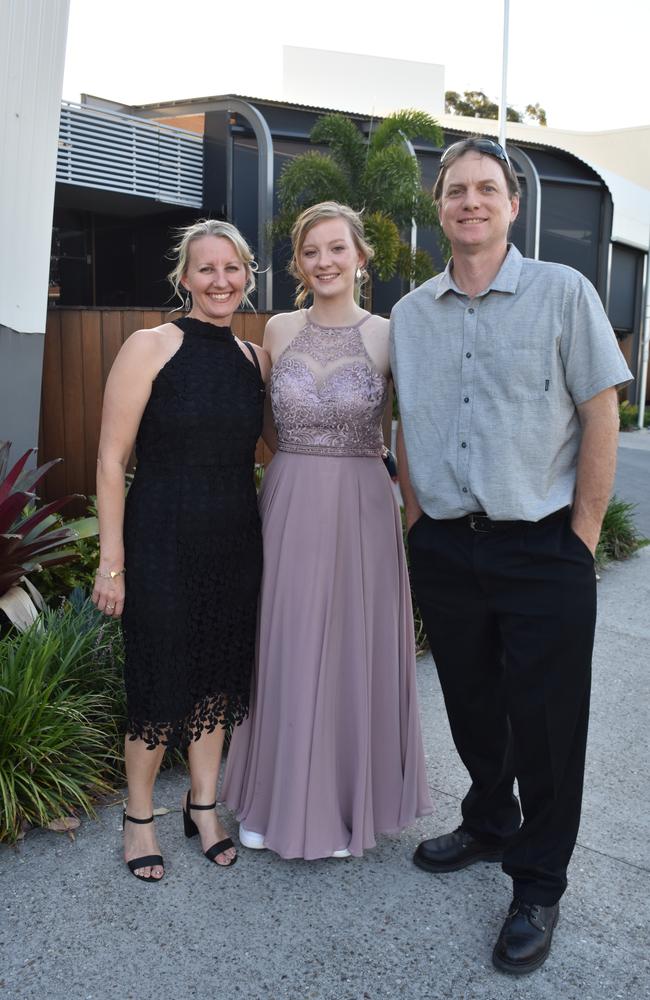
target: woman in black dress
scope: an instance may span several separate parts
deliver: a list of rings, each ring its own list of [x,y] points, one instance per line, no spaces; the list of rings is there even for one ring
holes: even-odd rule
[[[123,616],[128,720],[125,748],[128,802],[124,817],[124,857],[133,875],[145,881],[159,881],[164,871],[153,825],[153,786],[166,747],[187,747],[191,784],[183,805],[185,835],[199,834],[204,854],[219,866],[233,865],[237,855],[216,814],[216,791],[225,726],[238,723],[246,716],[254,651],[256,612],[262,562],[261,538],[253,474],[255,445],[263,424],[264,386],[270,366],[266,351],[235,339],[229,328],[232,316],[254,287],[254,260],[241,234],[229,223],[208,219],[185,229],[176,250],[177,264],[170,277],[176,291],[187,293],[187,317],[130,335],[117,356],[106,385],[98,461],[97,486],[100,532],[100,560],[92,600],[108,616]],[[125,469],[135,442],[138,468],[124,504]]]

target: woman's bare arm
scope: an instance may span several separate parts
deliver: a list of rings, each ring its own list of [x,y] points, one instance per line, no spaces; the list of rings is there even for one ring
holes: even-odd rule
[[[92,598],[100,610],[113,607],[113,616],[121,615],[124,599],[124,575],[109,578],[111,572],[120,572],[124,567],[123,521],[124,517],[125,472],[143,413],[151,392],[152,381],[165,360],[165,346],[169,347],[169,340],[155,331],[143,330],[134,333],[126,342],[116,358],[108,378],[105,390],[97,467],[97,498],[100,539],[100,562]]]

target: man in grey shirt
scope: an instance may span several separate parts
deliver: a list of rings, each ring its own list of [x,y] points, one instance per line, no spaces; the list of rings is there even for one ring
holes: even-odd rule
[[[452,145],[443,155],[434,195],[453,256],[446,270],[398,302],[391,317],[391,363],[399,397],[398,465],[407,522],[413,584],[438,671],[455,744],[471,778],[458,830],[420,843],[413,860],[420,868],[437,873],[457,870],[479,861],[500,861],[513,882],[513,901],[492,954],[499,970],[520,975],[538,968],[548,955],[580,818],[596,606],[594,554],[614,478],[618,424],[616,388],[631,378],[595,289],[582,275],[566,266],[526,259],[506,239],[519,207],[519,183],[503,149],[492,140],[477,136]],[[512,792],[517,778],[521,806]]]

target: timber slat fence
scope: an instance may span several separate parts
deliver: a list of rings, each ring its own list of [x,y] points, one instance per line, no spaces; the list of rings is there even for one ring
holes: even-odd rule
[[[153,327],[169,320],[173,314],[163,310],[143,309],[107,309],[58,308],[48,311],[44,350],[39,447],[39,463],[58,458],[65,459],[48,473],[40,494],[43,500],[52,500],[70,493],[95,494],[95,476],[104,386],[113,361],[125,340],[135,330]],[[268,314],[242,313],[233,318],[233,332],[239,337],[260,345]],[[265,462],[271,455],[260,441],[256,459]],[[80,501],[76,512],[82,512],[85,505]]]

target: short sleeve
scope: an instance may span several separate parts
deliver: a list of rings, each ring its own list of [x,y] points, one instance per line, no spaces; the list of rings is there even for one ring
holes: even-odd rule
[[[567,289],[564,307],[560,352],[564,367],[567,388],[575,404],[580,405],[604,390],[613,387],[620,388],[632,381],[633,377],[626,363],[599,297],[593,285],[583,276],[574,272],[575,280]]]

